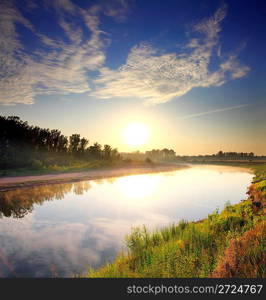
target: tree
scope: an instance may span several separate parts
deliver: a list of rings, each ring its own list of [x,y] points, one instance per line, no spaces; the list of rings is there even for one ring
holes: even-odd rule
[[[111,146],[106,144],[105,146],[104,144],[103,154],[103,158],[106,160],[110,160],[111,158],[111,153],[112,149]]]
[[[80,141],[78,149],[79,154],[83,155],[85,152],[85,150],[89,142],[86,138],[83,137]]]
[[[114,160],[120,160],[121,158],[121,156],[116,148],[115,148],[111,150],[111,159]]]
[[[222,157],[223,155],[223,151],[220,150],[217,154],[217,156]]]
[[[80,140],[80,134],[72,134],[69,138],[69,149],[70,153],[75,154],[77,154],[79,146]]]
[[[58,152],[66,152],[68,147],[68,140],[66,136],[62,135],[60,135],[58,142]]]
[[[26,122],[22,121],[19,117],[15,116],[3,117],[5,116],[0,116],[0,169],[16,168],[21,167],[30,167],[36,168],[36,166],[46,166],[72,163],[67,157],[69,155],[76,156],[85,159],[118,159],[121,157],[116,149],[112,149],[110,145],[105,145],[103,151],[100,144],[96,143],[90,147],[87,146],[89,142],[85,137],[81,138],[79,134],[72,134],[69,138],[56,129],[41,128],[37,126],[31,126]]]
[[[93,144],[93,145],[88,148],[89,156],[93,158],[94,159],[101,159],[101,146],[100,144],[96,142],[96,143]]]

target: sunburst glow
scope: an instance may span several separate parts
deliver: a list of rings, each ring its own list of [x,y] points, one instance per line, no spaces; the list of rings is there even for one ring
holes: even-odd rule
[[[145,197],[152,195],[157,185],[158,179],[158,175],[157,177],[149,175],[135,175],[131,176],[118,178],[117,183],[119,189],[125,197],[134,199],[139,198],[143,199]]]
[[[123,132],[123,136],[125,143],[131,146],[139,146],[144,144],[148,141],[150,133],[148,127],[143,123],[139,123],[135,122],[137,123],[131,123],[125,128]]]

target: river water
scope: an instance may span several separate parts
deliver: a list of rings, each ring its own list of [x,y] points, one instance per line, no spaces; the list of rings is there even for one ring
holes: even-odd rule
[[[83,274],[91,267],[98,267],[109,261],[112,261],[119,251],[124,248],[124,236],[130,232],[132,227],[145,225],[152,230],[184,219],[189,221],[202,219],[217,209],[221,210],[228,201],[232,204],[246,198],[246,192],[253,175],[244,169],[233,167],[202,165],[194,165],[189,168],[168,172],[127,176],[115,178],[66,184],[57,184],[0,192],[0,277],[71,277],[79,274]]]

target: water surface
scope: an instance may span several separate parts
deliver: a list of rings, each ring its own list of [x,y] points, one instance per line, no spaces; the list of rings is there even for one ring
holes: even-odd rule
[[[132,227],[145,225],[152,230],[183,219],[189,220],[200,220],[216,209],[222,209],[228,200],[232,205],[246,198],[246,191],[253,175],[244,169],[234,167],[216,166],[193,166],[189,168],[170,172],[136,175],[100,180],[63,184],[58,184],[35,187],[4,192],[0,192],[0,277],[70,277],[76,274],[82,274],[90,267],[99,267],[107,261],[111,261],[124,246],[124,235],[130,233]]]

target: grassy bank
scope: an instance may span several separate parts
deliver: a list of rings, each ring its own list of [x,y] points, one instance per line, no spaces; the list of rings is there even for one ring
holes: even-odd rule
[[[222,212],[216,211],[200,222],[189,222],[183,221],[176,225],[172,225],[153,232],[148,232],[145,227],[134,229],[131,234],[126,237],[126,244],[129,252],[120,254],[114,262],[108,264],[97,270],[89,270],[86,277],[266,277],[266,256],[265,252],[266,222],[263,212],[263,206],[255,205],[252,197],[235,205],[227,205]],[[262,192],[259,197],[265,196],[266,164],[248,166],[254,171],[255,175],[252,186]]]
[[[70,161],[66,164],[54,164],[46,166],[41,165],[39,166],[38,164],[31,167],[21,168],[17,168],[5,170],[0,170],[0,177],[15,176],[27,176],[34,175],[53,174],[73,172],[79,172],[92,170],[96,169],[107,168],[130,167],[142,167],[155,165],[154,166],[161,164],[150,163],[145,161],[139,161],[117,160],[94,160],[90,161],[74,160]]]

